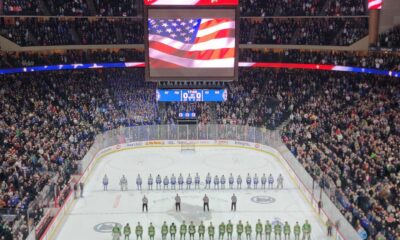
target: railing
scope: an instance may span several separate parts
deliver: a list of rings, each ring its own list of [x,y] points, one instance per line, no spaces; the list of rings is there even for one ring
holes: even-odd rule
[[[103,149],[123,143],[160,140],[178,140],[182,142],[196,140],[231,140],[256,143],[256,144],[270,146],[280,153],[283,159],[281,159],[289,173],[295,180],[297,185],[314,208],[319,214],[323,221],[330,221],[333,225],[337,227],[337,239],[344,239],[353,240],[360,239],[357,233],[351,225],[340,212],[328,195],[322,190],[332,191],[332,189],[321,189],[318,183],[315,182],[310,175],[293,155],[282,141],[279,132],[265,129],[246,126],[232,125],[203,125],[157,125],[128,127],[124,127],[108,131],[97,136],[93,145],[81,162],[79,171],[82,173],[81,181],[85,181],[88,174],[94,164],[91,164],[95,158]],[[56,216],[54,221],[50,224],[49,228],[54,229],[60,217]],[[64,204],[70,206],[72,200],[69,197]],[[65,205],[59,211],[60,214],[65,214]],[[40,239],[49,239],[46,236]]]

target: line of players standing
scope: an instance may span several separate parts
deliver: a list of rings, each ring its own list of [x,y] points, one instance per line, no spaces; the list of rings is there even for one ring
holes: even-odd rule
[[[167,175],[163,178],[159,175],[156,176],[155,181],[154,180],[151,173],[147,180],[148,190],[153,190],[153,185],[155,182],[156,190],[161,190],[163,185],[163,190],[168,190],[170,185],[172,190],[176,190],[176,185],[178,185],[178,190],[184,190],[184,185],[186,182],[186,189],[190,191],[193,181],[193,179],[189,173],[185,181],[181,173],[177,178],[173,173],[170,179]],[[227,180],[223,174],[220,178],[217,174],[212,180],[212,178],[209,172],[205,179],[205,189],[211,189],[211,185],[212,183],[215,189],[224,189],[228,181],[229,189],[234,189],[235,178],[231,173]],[[253,178],[248,174],[245,180],[246,180],[247,188],[250,189],[257,189],[260,182],[261,182],[261,189],[266,189],[268,183],[268,189],[273,189],[275,180],[271,173],[268,177],[264,173],[259,182],[259,178],[256,173]],[[121,179],[119,184],[121,188],[121,191],[128,190],[128,183],[127,179],[124,174]],[[200,189],[201,180],[199,175],[197,172],[194,178],[194,189]],[[136,179],[137,190],[142,190],[142,186],[143,182],[142,178],[139,173]],[[283,188],[283,177],[280,173],[277,179],[277,184],[276,189]],[[103,183],[104,191],[107,191],[109,182],[107,175],[103,176]],[[242,186],[242,178],[239,174],[236,180],[236,188],[241,190]]]
[[[266,220],[265,229],[260,219],[259,218],[255,228],[256,236],[255,240],[262,240],[265,232],[265,240],[271,240],[272,231],[274,232],[275,240],[281,240],[282,230],[283,227],[284,240],[290,240],[291,232],[291,227],[286,221],[284,224],[278,223],[273,224]],[[300,240],[300,235],[303,231],[303,240],[311,240],[311,226],[307,219],[301,228],[298,222],[293,226],[293,234],[296,240]],[[227,240],[232,240],[232,236],[234,231],[234,224],[229,220],[227,224],[221,223],[218,227],[218,240],[224,240],[225,233],[227,233]],[[179,228],[180,240],[185,240],[187,232],[189,232],[189,240],[195,240],[196,226],[192,221],[188,227],[184,220]],[[241,235],[245,232],[246,240],[251,240],[252,227],[247,221],[245,225],[240,221],[236,226],[237,240],[241,240]],[[199,240],[204,240],[204,236],[207,228],[209,240],[214,240],[215,228],[212,223],[207,227],[202,222],[197,227],[199,236]],[[175,240],[175,236],[177,233],[177,227],[173,222],[169,227],[165,221],[164,222],[161,228],[161,239],[166,240],[168,232],[170,233],[170,239]],[[136,240],[142,240],[143,232],[143,227],[139,221],[135,228]],[[113,240],[119,240],[121,235],[121,230],[117,224],[113,227],[112,232]],[[155,227],[151,222],[148,228],[148,232],[149,240],[155,240]],[[131,227],[127,223],[123,229],[123,233],[125,237],[125,240],[130,238],[131,232]]]

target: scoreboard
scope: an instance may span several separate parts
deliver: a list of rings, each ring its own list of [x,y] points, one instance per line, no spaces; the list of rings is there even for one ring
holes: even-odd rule
[[[239,13],[238,0],[144,0],[145,36],[145,76],[147,81],[168,81],[172,80],[195,81],[205,80],[210,81],[229,81],[236,80],[238,76],[239,19]]]
[[[227,89],[195,89],[191,90],[177,89],[156,89],[156,98],[158,102],[222,102],[227,100]]]

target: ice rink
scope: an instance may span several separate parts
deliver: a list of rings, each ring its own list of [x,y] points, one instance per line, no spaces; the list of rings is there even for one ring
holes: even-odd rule
[[[273,222],[278,221],[282,222],[288,221],[292,229],[297,220],[301,226],[307,218],[312,226],[312,239],[319,240],[330,239],[326,237],[326,229],[302,194],[296,187],[281,163],[271,155],[263,152],[247,149],[229,147],[197,147],[195,152],[181,152],[180,148],[144,148],[120,151],[109,155],[100,160],[87,181],[83,198],[77,200],[65,218],[55,239],[62,240],[80,239],[107,240],[112,239],[110,225],[114,223],[130,224],[133,232],[138,220],[144,228],[144,239],[147,239],[147,226],[151,221],[156,227],[156,239],[161,239],[160,231],[162,223],[166,221],[169,225],[173,222],[179,226],[182,221],[199,223],[202,219],[207,227],[210,221],[216,226],[223,222],[230,220],[235,224],[240,220],[245,223],[247,221],[252,224],[253,232],[252,236],[255,240],[255,223],[259,218],[264,224],[266,220]],[[194,179],[196,171],[200,174],[202,185],[200,190],[176,190],[147,191],[147,178],[151,173],[154,178],[158,174],[170,177],[173,172],[177,178],[181,172],[185,180],[189,172]],[[260,179],[264,172],[268,176],[271,172],[275,179],[280,172],[284,178],[284,190],[275,190],[247,189],[245,179],[248,173],[253,177],[256,172]],[[212,177],[224,174],[227,179],[231,172],[235,177],[235,190],[215,190],[204,190],[204,180],[209,171]],[[119,180],[124,173],[127,177],[129,191],[120,192]],[[205,193],[210,197],[210,212],[203,212],[202,205],[202,199]],[[144,193],[149,198],[149,213],[142,213],[141,201]],[[182,199],[182,209],[180,213],[175,212],[175,205],[174,198],[178,192]],[[237,195],[238,200],[236,213],[230,211],[230,200],[233,193]],[[143,191],[137,191],[135,181],[139,172],[143,179]],[[106,173],[109,179],[109,188],[107,192],[103,191],[102,180]],[[236,177],[240,174],[243,179],[242,190],[236,190]],[[130,239],[136,239],[133,233]]]

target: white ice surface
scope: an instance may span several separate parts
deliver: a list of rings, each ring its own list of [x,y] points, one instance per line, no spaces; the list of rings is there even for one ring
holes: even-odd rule
[[[198,147],[194,153],[181,153],[180,148],[145,148],[121,151],[111,154],[100,160],[86,184],[84,198],[78,199],[67,215],[56,238],[60,240],[83,239],[111,240],[111,233],[100,233],[94,230],[95,225],[105,222],[117,222],[124,225],[128,222],[133,230],[139,220],[144,227],[144,239],[147,239],[147,226],[151,221],[156,227],[156,239],[161,239],[160,232],[161,225],[165,220],[169,225],[172,221],[179,226],[182,221],[198,223],[202,219],[207,226],[211,220],[215,226],[230,220],[235,224],[240,220],[244,222],[249,221],[253,227],[253,238],[255,238],[254,229],[257,219],[261,219],[264,224],[266,220],[288,221],[292,228],[297,220],[301,225],[307,218],[312,226],[312,239],[319,240],[327,239],[324,227],[316,214],[292,181],[281,163],[270,155],[265,153],[246,149],[218,147]],[[203,184],[207,173],[210,172],[212,177],[224,174],[227,180],[230,173],[243,176],[242,190],[205,190],[203,185],[200,190],[189,190],[177,191],[173,190],[147,191],[147,178],[151,172],[154,179],[157,174],[170,177],[174,173],[176,178],[181,172],[185,179],[189,172],[193,178],[197,171]],[[264,190],[246,189],[245,178],[248,172],[252,177],[256,172],[260,179],[263,173],[272,173],[275,179],[281,172],[284,178],[284,190]],[[273,197],[276,201],[269,204],[254,203],[251,198],[256,196],[266,196]],[[124,173],[127,177],[129,191],[123,192],[119,191],[119,180]],[[210,212],[205,214],[202,210],[202,198],[206,192],[210,199]],[[141,200],[144,193],[149,198],[149,213],[141,213]],[[182,210],[179,214],[175,212],[174,197],[178,191],[182,199]],[[230,212],[230,198],[234,192],[238,196],[237,212]],[[143,179],[143,191],[136,191],[135,179],[139,172]],[[105,173],[109,176],[109,191],[103,191],[102,180]]]

